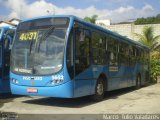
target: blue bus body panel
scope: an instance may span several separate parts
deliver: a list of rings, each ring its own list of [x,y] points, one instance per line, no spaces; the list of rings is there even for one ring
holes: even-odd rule
[[[11,92],[10,87],[10,85],[9,80],[4,80],[0,79],[0,93],[7,93]]]
[[[11,83],[11,88],[12,94],[24,95],[35,96],[45,96],[52,97],[67,98],[73,98],[73,81],[69,81],[61,85],[50,87],[41,87],[25,86],[19,86],[15,84]],[[29,88],[34,88],[38,90],[37,93],[31,93],[27,92],[28,87]]]
[[[17,75],[13,73],[10,73],[10,82],[11,90],[12,94],[22,95],[37,96],[44,96],[59,97],[68,98],[72,98],[74,97],[74,93],[73,89],[74,85],[74,81],[69,79],[69,77],[67,73],[66,65],[64,65],[63,69],[59,72],[53,75],[45,76],[35,76]],[[52,80],[56,77],[54,76],[64,76],[63,83],[61,84],[52,84]],[[38,92],[37,93],[33,93],[27,92],[27,88],[28,89],[30,88],[34,88],[38,90]],[[18,82],[18,84],[13,83],[12,80],[13,78],[17,80]],[[34,80],[30,79],[33,77],[37,78],[37,81],[36,79]],[[39,78],[42,80],[38,80]]]
[[[72,80],[70,80],[66,67],[65,61],[64,59],[64,64],[63,69],[59,72],[52,75],[46,76],[35,76],[17,75],[13,73],[10,72],[10,80],[11,90],[12,94],[24,95],[35,96],[49,96],[54,97],[69,98],[73,98],[74,96],[74,81]],[[54,76],[64,76],[63,83],[59,84],[52,84],[52,80],[56,77]],[[28,87],[29,88],[34,88],[38,89],[38,92],[36,93],[31,93],[27,92]],[[13,83],[12,80],[12,79],[16,79],[18,82],[18,84]],[[35,77],[37,77],[37,80],[33,80],[30,78]],[[40,78],[43,80],[38,80]]]
[[[74,80],[75,82],[74,93],[75,97],[79,97],[89,95],[92,93],[93,93],[93,87],[96,82],[96,79],[94,79],[94,73],[92,71],[92,66],[91,66],[83,72],[76,76]]]

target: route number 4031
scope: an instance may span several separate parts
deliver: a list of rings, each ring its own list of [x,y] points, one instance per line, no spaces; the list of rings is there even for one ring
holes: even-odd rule
[[[31,32],[21,33],[19,39],[19,40],[23,41],[32,40],[36,40],[38,35],[36,34],[39,34],[35,31]]]

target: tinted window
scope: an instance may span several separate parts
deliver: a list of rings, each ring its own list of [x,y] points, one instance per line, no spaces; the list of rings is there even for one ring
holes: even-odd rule
[[[105,64],[106,62],[106,39],[105,35],[104,35],[100,33],[92,32],[92,44],[93,56],[93,60],[95,64]]]
[[[108,51],[117,52],[118,50],[118,43],[115,38],[109,37],[109,41],[107,43],[108,47]]]
[[[80,28],[76,28],[75,32],[76,36],[75,34],[76,38],[76,62],[75,60],[76,64],[76,74],[78,74],[82,72],[88,68],[90,64],[90,32],[87,30],[82,29]]]
[[[67,64],[68,72],[71,78],[72,80],[74,76],[74,60],[73,62],[74,58],[74,48],[73,35],[73,29],[70,33],[67,46]]]
[[[0,66],[2,63],[2,45],[0,43]]]
[[[6,33],[6,35],[4,41],[4,46],[5,50],[10,50],[10,47],[12,44],[13,39],[15,32],[14,30],[8,30]]]

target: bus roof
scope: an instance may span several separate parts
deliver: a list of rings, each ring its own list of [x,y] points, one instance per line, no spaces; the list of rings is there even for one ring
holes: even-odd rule
[[[37,17],[30,19],[26,19],[20,22],[24,22],[32,20],[40,19],[45,18],[49,18],[54,17],[52,18],[63,17],[67,17],[73,20],[76,20],[81,22],[82,23],[88,25],[86,26],[91,26],[91,27],[101,31],[104,32],[108,33],[112,35],[121,39],[120,41],[127,42],[133,45],[143,48],[150,50],[148,47],[138,42],[128,38],[117,33],[104,28],[94,24],[86,21],[78,17],[71,15],[53,15],[55,16],[51,15],[53,16],[45,16]]]

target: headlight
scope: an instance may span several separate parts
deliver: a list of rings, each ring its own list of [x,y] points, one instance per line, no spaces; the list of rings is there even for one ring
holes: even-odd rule
[[[58,80],[52,80],[51,83],[53,85],[57,85],[63,83],[63,80],[59,79],[60,80],[56,79]]]
[[[19,83],[19,81],[13,78],[12,79],[12,83],[17,84]]]

